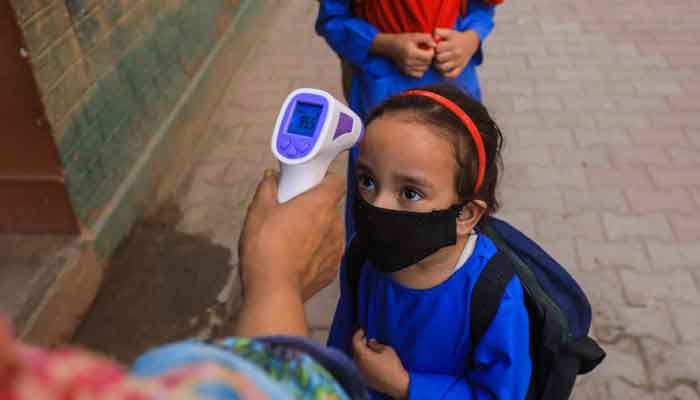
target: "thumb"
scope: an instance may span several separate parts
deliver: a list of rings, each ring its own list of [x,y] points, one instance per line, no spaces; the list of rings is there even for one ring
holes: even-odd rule
[[[266,208],[277,205],[278,176],[277,172],[269,169],[266,169],[262,178],[258,185],[256,192],[251,203],[251,208],[259,206],[259,207]]]
[[[355,333],[352,338],[352,343],[355,355],[357,355],[365,352],[366,350],[365,338],[365,334],[362,329],[358,329]]]
[[[373,351],[377,353],[382,353],[386,346],[380,343],[374,339],[370,339],[370,340],[367,346]]]
[[[421,46],[425,46],[428,48],[434,48],[436,45],[435,41],[432,36],[433,35],[422,33],[420,33],[413,36],[413,41],[416,45]]]

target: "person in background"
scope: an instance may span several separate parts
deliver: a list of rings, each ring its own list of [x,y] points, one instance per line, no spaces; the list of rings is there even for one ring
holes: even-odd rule
[[[494,6],[502,0],[328,0],[321,0],[315,28],[318,34],[324,37],[330,46],[349,67],[349,80],[348,103],[363,118],[373,108],[392,95],[413,88],[428,84],[445,82],[454,84],[478,100],[482,98],[475,68],[483,62],[481,45],[493,29]]]
[[[277,176],[267,171],[249,208],[239,245],[243,301],[238,317],[231,330],[234,337],[210,342],[188,341],[166,345],[152,350],[140,357],[129,370],[105,357],[75,348],[43,349],[14,340],[9,322],[0,317],[0,399],[6,400],[179,399],[366,399],[367,395],[359,374],[350,360],[339,352],[322,347],[307,339],[309,330],[305,320],[303,302],[329,284],[335,276],[342,252],[342,223],[337,212],[337,205],[343,194],[344,183],[338,177],[329,176],[315,188],[284,204],[277,204]]]

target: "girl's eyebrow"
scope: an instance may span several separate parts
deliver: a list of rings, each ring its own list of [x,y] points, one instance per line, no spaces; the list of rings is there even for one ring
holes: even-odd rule
[[[412,185],[417,186],[428,189],[434,189],[434,185],[426,179],[416,176],[400,174],[395,174],[395,178],[400,181]]]
[[[362,162],[358,160],[356,164],[356,169],[359,170],[367,172],[371,172],[371,170],[367,165]]]
[[[394,174],[394,179],[405,184],[416,186],[425,189],[430,190],[434,190],[435,186],[429,181],[425,179],[418,176],[396,173],[398,174]],[[358,159],[356,166],[356,171],[364,172],[372,174],[371,168],[366,164],[359,160]]]

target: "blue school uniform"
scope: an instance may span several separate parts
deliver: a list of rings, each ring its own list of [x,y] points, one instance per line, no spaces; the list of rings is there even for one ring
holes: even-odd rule
[[[496,247],[485,235],[479,235],[473,252],[461,268],[445,281],[433,288],[422,290],[403,287],[389,275],[367,266],[363,269],[358,288],[358,323],[368,336],[394,348],[410,376],[409,399],[524,399],[527,393],[532,366],[529,351],[529,322],[521,284],[517,276],[507,285],[496,316],[471,355],[469,306],[473,288],[479,275],[496,252]],[[351,318],[351,298],[345,271],[341,271],[341,295],[331,329],[328,344],[352,355],[351,340],[357,325]],[[375,392],[372,399],[384,399],[388,397]]]

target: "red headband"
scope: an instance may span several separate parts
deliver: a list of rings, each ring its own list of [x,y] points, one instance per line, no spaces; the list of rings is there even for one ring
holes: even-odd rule
[[[481,135],[476,126],[469,116],[458,106],[453,102],[445,97],[433,92],[425,90],[409,90],[402,93],[401,96],[408,96],[412,95],[426,97],[438,103],[451,111],[454,115],[458,117],[467,128],[476,146],[478,161],[478,167],[477,178],[474,189],[475,194],[479,190],[483,182],[485,171],[485,167],[486,161],[484,145]]]

